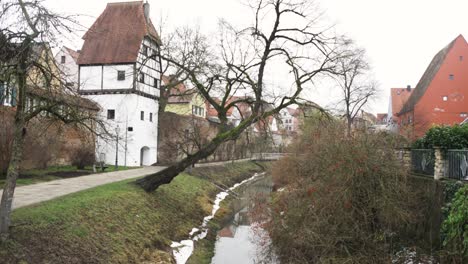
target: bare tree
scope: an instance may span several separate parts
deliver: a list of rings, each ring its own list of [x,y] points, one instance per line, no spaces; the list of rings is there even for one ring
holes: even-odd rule
[[[299,102],[303,91],[312,85],[313,80],[321,74],[334,72],[334,63],[339,54],[338,49],[341,45],[341,39],[336,37],[329,27],[321,27],[318,13],[311,1],[297,0],[259,0],[251,3],[254,16],[251,27],[238,29],[224,21],[220,21],[220,35],[218,45],[210,45],[208,38],[196,31],[191,35],[183,34],[183,38],[171,47],[174,51],[161,54],[162,59],[171,67],[180,73],[181,78],[189,81],[212,107],[217,111],[220,124],[219,132],[212,140],[205,144],[195,153],[188,156],[176,164],[160,172],[140,179],[136,182],[147,191],[153,191],[160,185],[168,183],[187,167],[211,155],[223,142],[235,140],[249,127],[260,120],[264,120],[273,115],[278,114],[280,110]],[[284,89],[280,97],[269,84],[267,79],[268,69],[273,67],[288,69],[291,85],[290,89]],[[251,108],[251,115],[244,118],[235,128],[229,128],[227,114],[230,108],[241,103],[248,104]],[[229,100],[235,95],[241,93],[247,96]]]
[[[92,131],[96,131],[96,114],[99,109],[95,104],[76,95],[71,87],[67,87],[62,75],[56,66],[51,52],[50,45],[57,42],[57,36],[62,37],[73,31],[76,24],[74,17],[61,15],[51,11],[44,6],[42,1],[34,0],[7,0],[1,2],[0,8],[0,80],[5,88],[11,92],[13,100],[14,117],[10,159],[8,167],[7,175],[0,206],[0,241],[6,240],[8,236],[13,198],[25,146],[25,138],[28,133],[27,123],[37,117],[45,116],[54,122],[59,122],[67,124],[74,124]]]
[[[365,56],[365,52],[363,49],[355,48],[348,48],[338,60],[336,73],[332,75],[341,91],[341,101],[340,103],[344,109],[344,117],[346,120],[347,135],[351,137],[352,126],[357,116],[363,108],[377,93],[377,84],[374,80],[370,79],[370,67]]]

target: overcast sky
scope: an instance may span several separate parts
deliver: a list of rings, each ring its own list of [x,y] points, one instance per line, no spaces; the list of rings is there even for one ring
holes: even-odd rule
[[[405,87],[410,84],[414,88],[425,69],[435,54],[460,34],[468,37],[468,0],[394,0],[390,1],[368,0],[317,0],[330,22],[336,24],[337,31],[353,38],[357,44],[366,49],[375,73],[375,77],[380,84],[382,92],[379,98],[367,109],[374,113],[381,112],[387,112],[389,89],[393,87]],[[151,7],[151,16],[157,28],[162,16],[166,22],[168,28],[189,24],[199,24],[201,28],[207,32],[215,31],[217,18],[222,17],[235,24],[240,24],[251,18],[249,10],[242,4],[242,0],[149,0]],[[47,0],[48,6],[57,11],[84,14],[80,19],[85,26],[90,26],[103,10],[108,2],[120,2],[101,0],[81,0],[77,1],[61,0]],[[312,93],[311,99],[322,105],[327,105],[335,100],[332,93],[323,90]],[[67,43],[76,49],[81,49],[82,42]]]

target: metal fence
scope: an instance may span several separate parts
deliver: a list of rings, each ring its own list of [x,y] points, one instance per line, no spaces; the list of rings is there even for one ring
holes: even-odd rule
[[[468,180],[468,150],[448,150],[446,154],[447,155],[446,162],[446,169],[445,174],[446,177],[458,180]]]
[[[434,150],[430,149],[412,149],[411,152],[411,159],[412,171],[418,173],[430,176],[434,176],[434,171],[435,159]]]

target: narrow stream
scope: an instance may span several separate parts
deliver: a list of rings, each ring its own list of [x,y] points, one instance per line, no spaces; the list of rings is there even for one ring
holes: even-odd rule
[[[237,197],[230,205],[233,213],[231,218],[218,233],[215,248],[215,254],[212,260],[211,264],[240,264],[279,263],[271,252],[269,252],[270,239],[268,235],[252,217],[255,213],[256,208],[266,205],[272,190],[272,182],[269,176],[265,175],[255,179],[244,185],[236,189]]]
[[[194,242],[205,238],[207,234],[208,230],[207,224],[213,219],[216,213],[220,209],[220,204],[226,197],[232,193],[237,193],[237,187],[250,186],[249,182],[257,182],[256,180],[265,178],[264,173],[261,174],[256,174],[250,178],[236,184],[227,190],[222,192],[218,193],[214,202],[213,208],[211,214],[203,219],[201,226],[193,228],[189,235],[189,239],[178,242],[174,242],[170,245],[173,249],[173,254],[177,264],[185,264],[190,256],[192,255],[194,247]],[[238,195],[239,200],[243,200],[241,195]],[[271,185],[269,189],[271,193]]]

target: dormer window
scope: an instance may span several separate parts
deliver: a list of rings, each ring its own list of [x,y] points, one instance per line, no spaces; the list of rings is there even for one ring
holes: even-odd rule
[[[117,71],[117,80],[120,81],[124,81],[125,79],[125,71]]]
[[[66,57],[65,56],[61,56],[61,64],[67,63],[66,62]]]

